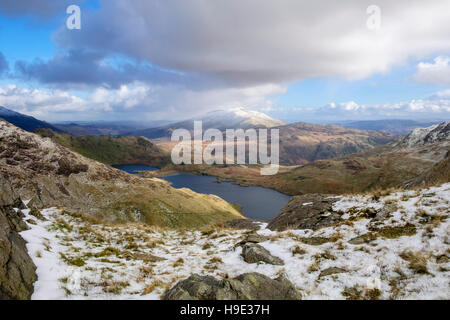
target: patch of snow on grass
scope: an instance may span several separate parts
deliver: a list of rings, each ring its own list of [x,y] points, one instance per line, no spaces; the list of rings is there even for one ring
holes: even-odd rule
[[[450,269],[449,224],[450,182],[441,186],[413,192],[399,192],[380,197],[376,201],[370,196],[357,196],[343,197],[334,205],[333,210],[342,212],[341,221],[334,226],[315,230],[295,230],[279,232],[267,230],[267,223],[263,223],[257,233],[266,236],[268,240],[259,244],[286,262],[284,266],[245,263],[241,255],[242,249],[238,244],[251,231],[214,228],[195,230],[169,230],[139,224],[111,225],[93,223],[83,217],[70,214],[58,209],[48,209],[41,212],[47,221],[39,221],[25,210],[26,217],[35,221],[37,225],[29,224],[32,229],[21,233],[28,242],[28,250],[37,267],[38,280],[35,286],[34,299],[160,299],[166,290],[194,273],[218,277],[234,277],[246,272],[258,272],[273,278],[283,274],[301,290],[304,299],[450,299],[449,273]],[[381,220],[367,215],[367,207],[378,213],[387,207],[392,208]]]

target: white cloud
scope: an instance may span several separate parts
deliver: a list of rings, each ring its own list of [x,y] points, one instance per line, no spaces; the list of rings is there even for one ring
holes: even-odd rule
[[[434,59],[434,63],[430,63],[422,62],[418,64],[417,68],[418,70],[414,77],[415,80],[420,82],[427,83],[436,84],[446,86],[450,86],[450,57],[446,56],[440,56]]]
[[[354,101],[337,103],[333,102],[326,105],[320,108],[306,107],[296,107],[277,110],[280,119],[289,120],[296,119],[297,121],[328,122],[332,122],[348,120],[370,120],[396,118],[396,119],[431,120],[450,119],[450,92],[443,91],[426,98],[397,103],[375,104],[358,104]]]
[[[82,112],[86,110],[87,106],[84,100],[61,90],[48,91],[36,89],[20,88],[15,85],[8,85],[0,88],[0,105],[14,110],[19,112],[38,117],[47,116],[56,113]]]

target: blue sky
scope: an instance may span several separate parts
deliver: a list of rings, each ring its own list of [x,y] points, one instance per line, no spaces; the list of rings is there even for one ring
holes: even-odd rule
[[[323,34],[301,20],[308,18],[290,14],[288,10],[274,9],[274,17],[264,21],[271,9],[269,4],[258,12],[251,0],[242,2],[240,11],[252,10],[254,17],[241,22],[238,30],[218,26],[199,8],[191,8],[204,3],[196,0],[187,11],[174,1],[136,1],[128,3],[120,0],[101,1],[72,1],[81,5],[82,30],[66,30],[65,5],[54,9],[51,1],[46,4],[53,11],[27,5],[26,1],[8,2],[0,6],[0,51],[10,68],[0,74],[0,105],[49,120],[150,119],[184,118],[214,109],[241,107],[260,110],[278,118],[289,121],[307,120],[317,122],[382,118],[449,119],[449,46],[449,23],[439,15],[442,3],[427,7],[435,16],[435,29],[428,28],[413,30],[407,24],[403,30],[394,24],[396,16],[408,14],[387,9],[386,27],[375,36],[364,29],[365,12],[361,11],[356,3],[341,14],[355,14],[355,25],[350,25],[333,10],[317,24],[324,28]],[[230,8],[209,7],[211,13],[217,12],[217,21],[229,21],[237,12],[231,1]],[[285,21],[289,19],[296,34],[286,33]],[[284,44],[276,34],[279,28],[286,39]],[[313,6],[307,8],[312,12],[323,12]],[[305,44],[291,44],[293,38]],[[284,0],[285,5],[298,5]],[[412,102],[420,100],[420,108]],[[325,23],[331,26],[326,33]],[[382,8],[390,6],[387,1]]]

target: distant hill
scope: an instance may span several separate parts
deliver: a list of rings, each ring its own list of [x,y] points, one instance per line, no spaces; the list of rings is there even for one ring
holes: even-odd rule
[[[0,118],[1,118],[18,127],[22,129],[30,132],[34,132],[35,130],[43,128],[50,129],[57,132],[62,132],[64,131],[46,122],[42,121],[30,116],[22,114],[6,108],[0,106]]]
[[[157,127],[168,124],[170,122],[162,120],[162,121],[134,122],[127,121],[119,122],[98,121],[96,122],[68,122],[58,123],[52,124],[57,128],[72,135],[77,137],[82,136],[95,135],[93,136],[109,135],[116,136],[125,134],[132,131],[140,130],[150,128]]]
[[[405,135],[417,128],[428,127],[443,121],[425,121],[425,122],[410,120],[387,120],[377,120],[355,121],[347,121],[339,122],[335,123],[335,124],[345,128],[351,128],[363,130],[370,130],[385,131],[394,134]]]
[[[134,136],[143,136],[151,139],[162,138],[170,138],[173,131],[180,128],[192,131],[195,120],[201,120],[203,124],[203,130],[214,128],[223,131],[227,129],[269,128],[286,124],[283,121],[275,119],[261,112],[246,110],[242,108],[233,108],[235,109],[213,111],[202,116],[155,128],[150,128],[142,130],[131,131],[123,135]]]

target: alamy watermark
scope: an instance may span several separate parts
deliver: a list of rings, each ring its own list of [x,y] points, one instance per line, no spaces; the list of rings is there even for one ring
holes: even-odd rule
[[[367,7],[366,12],[369,16],[366,22],[366,24],[367,28],[371,31],[376,31],[381,29],[381,9],[379,6],[375,5],[371,5]]]
[[[206,164],[210,165],[219,164],[232,164],[265,165],[260,170],[260,175],[273,175],[277,173],[279,169],[279,129],[270,129],[270,140],[268,134],[268,129],[229,129],[225,130],[225,134],[221,131],[217,129],[207,129],[203,134],[203,125],[202,121],[194,121],[193,138],[190,130],[184,129],[177,129],[173,131],[171,141],[175,142],[179,142],[172,150],[171,157],[173,163],[177,165],[188,164]],[[270,144],[270,156],[268,153],[268,148]]]
[[[79,6],[75,5],[71,5],[67,7],[66,12],[69,16],[66,21],[66,27],[70,30],[75,30],[73,29],[80,30],[81,28],[81,10]]]

